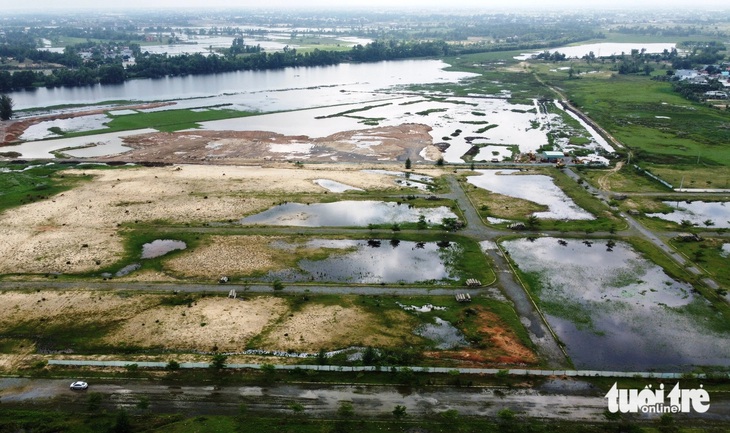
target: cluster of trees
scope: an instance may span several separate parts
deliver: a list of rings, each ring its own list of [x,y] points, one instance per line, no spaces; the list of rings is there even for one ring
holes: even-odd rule
[[[546,50],[534,56],[536,59],[550,61],[566,61],[566,55],[557,51],[551,53],[550,51]]]
[[[686,56],[672,59],[672,67],[676,69],[690,69],[698,65],[712,65],[724,59],[724,55],[720,52],[725,50],[724,44],[715,41],[705,42],[684,41],[680,45],[685,49],[689,51]]]

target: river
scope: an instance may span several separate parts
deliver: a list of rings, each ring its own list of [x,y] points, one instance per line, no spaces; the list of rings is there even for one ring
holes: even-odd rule
[[[293,67],[275,70],[257,71],[241,71],[225,73],[131,80],[119,85],[97,85],[77,87],[42,88],[13,92],[8,95],[13,98],[15,110],[74,104],[97,104],[107,101],[138,101],[143,102],[165,100],[188,101],[178,104],[178,108],[223,104],[234,104],[235,108],[259,111],[273,111],[299,109],[332,104],[357,102],[361,98],[344,92],[369,93],[379,89],[418,84],[445,82],[455,82],[474,75],[470,73],[445,71],[446,63],[438,60],[401,60],[358,64],[344,63],[332,66],[306,67]],[[269,99],[280,92],[292,93],[291,97],[275,97],[276,103],[272,105]]]

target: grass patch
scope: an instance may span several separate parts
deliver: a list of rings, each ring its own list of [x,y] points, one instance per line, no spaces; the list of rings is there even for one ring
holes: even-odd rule
[[[109,132],[149,128],[154,128],[162,132],[172,132],[185,129],[195,128],[199,127],[199,122],[244,117],[255,115],[258,113],[224,109],[219,109],[200,111],[194,111],[190,109],[182,110],[167,110],[118,116],[113,117],[107,124],[109,128],[102,131]],[[97,133],[100,131],[93,131],[92,132]]]
[[[72,176],[62,173],[67,166],[55,164],[38,166],[24,170],[30,165],[6,164],[0,164],[0,169],[9,169],[9,171],[0,173],[0,212],[26,204],[47,200],[52,196],[71,189],[82,181],[91,180],[91,176]]]

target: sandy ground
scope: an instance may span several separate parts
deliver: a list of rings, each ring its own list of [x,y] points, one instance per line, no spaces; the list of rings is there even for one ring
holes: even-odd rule
[[[337,349],[349,346],[364,346],[391,347],[406,339],[415,340],[409,326],[399,326],[395,329],[387,329],[378,324],[379,320],[371,314],[356,306],[346,308],[339,306],[308,305],[282,322],[275,325],[267,333],[263,345],[276,350],[290,350],[313,353],[321,348],[332,349]],[[411,321],[406,313],[392,312],[397,315],[396,323],[407,324]]]
[[[211,352],[215,351],[228,352],[238,352],[243,351],[248,340],[262,332],[267,325],[276,320],[287,311],[286,302],[280,299],[267,297],[261,297],[251,300],[233,299],[216,297],[199,299],[190,307],[184,305],[143,311],[126,321],[120,329],[104,341],[117,345],[123,343],[145,347],[157,346],[175,350]]]
[[[280,202],[282,197],[297,193],[325,194],[327,190],[315,184],[314,179],[326,178],[367,190],[382,190],[396,187],[393,177],[363,172],[361,165],[339,166],[318,165],[311,168],[295,168],[289,163],[280,167],[238,166],[210,166],[190,165],[153,168],[140,167],[110,170],[68,170],[66,176],[94,175],[92,180],[42,202],[36,202],[6,211],[0,217],[0,274],[57,272],[62,273],[89,272],[118,260],[123,253],[122,239],[118,232],[118,224],[151,222],[156,220],[177,223],[237,220],[248,214],[261,211]]]
[[[104,335],[88,334],[100,344],[163,348],[178,353],[243,352],[251,338],[262,335],[255,348],[269,350],[292,350],[315,353],[321,348],[336,349],[357,345],[392,347],[418,338],[412,334],[412,320],[405,312],[389,311],[391,323],[399,323],[398,327],[387,327],[376,317],[357,306],[324,305],[313,303],[292,311],[284,299],[266,296],[232,299],[225,297],[198,297],[177,305],[161,305],[162,298],[172,295],[141,294],[129,296],[113,292],[86,291],[81,289],[72,291],[6,292],[0,293],[0,334],[11,334],[15,347],[12,354],[0,355],[0,371],[43,358],[43,353],[37,354],[33,334],[23,337],[30,330],[37,330],[40,336],[44,330],[67,326],[77,329],[101,329],[110,326]],[[73,352],[65,353],[66,347],[53,347],[64,352],[63,357],[74,357]],[[92,359],[105,359],[101,354]]]
[[[268,244],[279,238],[275,237],[253,236],[210,236],[208,240],[208,244],[177,256],[165,262],[165,268],[176,274],[188,277],[200,277],[208,279],[214,279],[224,275],[231,276],[248,274],[258,271],[264,271],[275,268],[277,264],[271,254],[267,254]],[[209,264],[214,266],[201,266],[201,264]]]

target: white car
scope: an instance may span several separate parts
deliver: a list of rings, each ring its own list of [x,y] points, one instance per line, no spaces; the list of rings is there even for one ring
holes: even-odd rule
[[[80,381],[75,381],[70,385],[70,389],[73,390],[85,390],[88,388],[88,384],[86,382]]]

